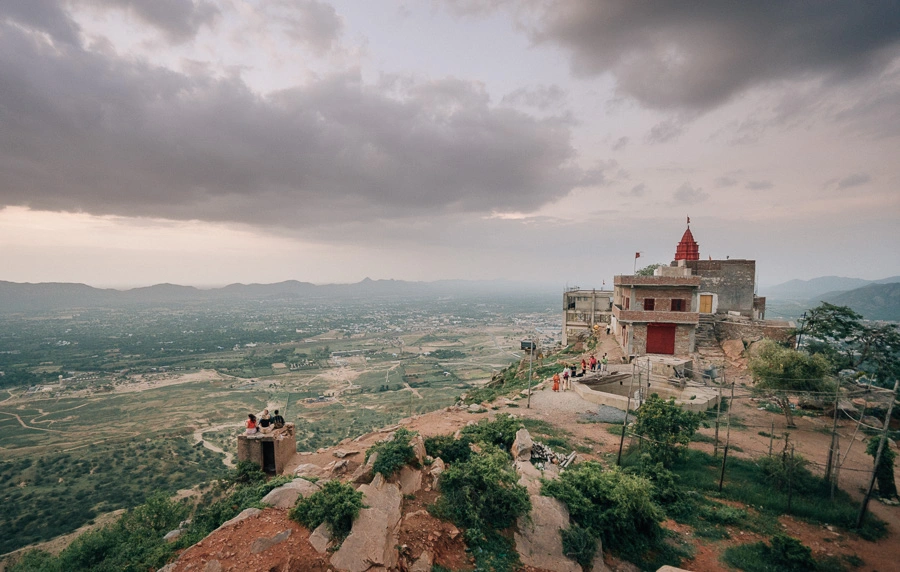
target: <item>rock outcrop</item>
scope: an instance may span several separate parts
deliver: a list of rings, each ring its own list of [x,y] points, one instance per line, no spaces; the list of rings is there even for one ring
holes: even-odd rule
[[[515,438],[512,444],[511,452],[515,460],[520,461],[528,461],[531,459],[532,449],[534,442],[529,432],[526,429],[522,428],[516,432]]]
[[[518,531],[514,536],[516,549],[523,564],[555,572],[581,572],[581,566],[563,554],[562,539],[559,531],[569,527],[569,515],[565,506],[557,499],[531,494],[532,509],[529,520],[523,517],[518,520]]]
[[[337,569],[349,572],[364,572],[373,568],[385,568],[390,569],[396,566],[398,559],[396,547],[397,541],[397,530],[401,515],[402,494],[399,485],[386,482],[379,473],[370,484],[360,486],[358,490],[362,491],[364,495],[363,501],[368,508],[362,509],[349,534],[342,544],[340,549],[333,555],[330,562]]]
[[[301,496],[305,498],[321,489],[318,484],[299,478],[274,489],[261,499],[261,503],[280,508],[288,509],[293,507]]]

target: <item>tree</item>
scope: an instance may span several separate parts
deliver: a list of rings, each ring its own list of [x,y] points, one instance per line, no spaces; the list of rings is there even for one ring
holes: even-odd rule
[[[635,272],[635,275],[640,276],[653,276],[656,268],[661,267],[666,265],[662,263],[654,263],[640,269]]]
[[[773,392],[772,396],[784,412],[788,427],[795,427],[790,406],[789,395],[793,393],[834,391],[834,384],[825,377],[832,371],[831,363],[821,354],[811,355],[805,352],[783,347],[771,340],[765,340],[760,344],[759,353],[748,362],[757,390]]]
[[[700,425],[700,415],[685,410],[680,406],[675,404],[674,398],[664,400],[654,393],[641,406],[637,413],[633,431],[637,434],[648,439],[648,451],[653,462],[661,462],[665,466],[670,466],[678,457]]]
[[[883,498],[892,498],[897,496],[897,490],[894,478],[894,462],[897,455],[890,446],[890,442],[887,442],[883,448],[879,463],[875,470],[878,486],[879,495]],[[880,437],[874,437],[868,441],[866,451],[870,455],[874,458],[877,454],[877,450],[880,442]]]
[[[894,380],[900,373],[900,330],[896,324],[869,324],[864,321],[862,316],[848,307],[835,305],[823,302],[815,308],[811,309],[805,322],[799,330],[797,334],[807,336],[805,346],[810,353],[825,356],[831,363],[833,373],[848,369],[855,370],[870,374],[875,380],[875,384],[884,387],[891,387]]]

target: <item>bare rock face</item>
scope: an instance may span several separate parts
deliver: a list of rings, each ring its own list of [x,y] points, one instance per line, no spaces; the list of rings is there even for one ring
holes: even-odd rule
[[[441,474],[445,471],[445,464],[441,458],[436,458],[433,462],[430,467],[429,472],[432,477],[432,486],[435,491],[439,491],[440,489],[439,483]]]
[[[723,341],[721,345],[724,353],[731,362],[739,359],[743,356],[744,348],[743,340],[738,339],[730,340]]]
[[[331,544],[332,538],[331,532],[327,524],[323,522],[311,533],[308,541],[319,553],[324,554]]]
[[[373,452],[369,457],[365,464],[358,467],[351,477],[351,482],[355,484],[370,483],[374,475],[373,466],[378,457],[378,452]]]
[[[531,495],[532,508],[530,522],[526,518],[520,517],[517,524],[519,532],[515,533],[514,538],[517,551],[523,564],[529,566],[555,572],[581,572],[581,567],[563,554],[562,539],[559,531],[569,527],[569,515],[567,509],[559,500],[538,495]]]
[[[301,478],[299,478],[274,489],[261,499],[261,503],[280,508],[287,509],[293,507],[300,496],[307,497],[320,490],[320,485]]]
[[[222,524],[217,530],[230,526],[239,522],[247,518],[258,515],[263,511],[257,508],[248,508],[239,513],[238,515]]]
[[[427,551],[423,551],[419,558],[409,567],[409,572],[431,572],[433,565],[433,558],[431,553]]]
[[[606,564],[604,560],[602,547],[602,543],[598,538],[596,553],[591,566],[591,572],[610,572],[609,568]],[[662,568],[661,569],[656,572],[660,572]]]
[[[258,554],[267,550],[273,546],[287,540],[291,534],[291,529],[287,529],[269,538],[259,538],[253,541],[250,550],[251,554]]]
[[[324,474],[324,470],[317,465],[309,463],[303,463],[296,468],[294,472],[296,476],[300,476],[319,477]]]
[[[420,435],[416,435],[410,442],[410,444],[413,448],[413,450],[420,465],[423,463],[426,456],[426,450],[424,442],[424,438]]]
[[[406,465],[401,468],[399,475],[399,484],[401,493],[404,495],[414,494],[421,489],[422,483],[422,472],[407,465]]]
[[[532,438],[527,430],[521,427],[516,433],[515,439],[512,445],[511,453],[516,461],[528,461],[531,459],[532,449],[534,443]]]
[[[335,568],[350,572],[360,572],[379,567],[391,569],[397,566],[398,556],[396,547],[398,540],[398,527],[401,516],[402,495],[399,485],[385,482],[379,474],[370,485],[361,485],[358,490],[364,493],[363,501],[368,508],[362,509],[349,534],[330,561]]]

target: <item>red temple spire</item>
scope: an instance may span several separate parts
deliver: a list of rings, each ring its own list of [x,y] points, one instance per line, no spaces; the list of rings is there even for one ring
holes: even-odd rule
[[[695,240],[688,226],[681,239],[676,248],[675,261],[684,260],[699,260],[699,245]],[[689,226],[690,220],[688,216],[688,224]]]

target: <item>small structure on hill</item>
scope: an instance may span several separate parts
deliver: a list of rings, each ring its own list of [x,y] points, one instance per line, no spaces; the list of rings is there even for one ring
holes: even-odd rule
[[[569,337],[579,332],[593,332],[594,328],[598,326],[605,329],[610,322],[612,313],[613,292],[608,290],[598,290],[594,289],[588,290],[575,287],[566,290],[563,294],[563,315],[562,344],[567,346]]]
[[[268,474],[281,474],[296,452],[296,443],[293,423],[287,423],[283,428],[275,430],[269,433],[258,433],[250,435],[243,434],[238,436],[237,461],[251,461],[256,463]]]

